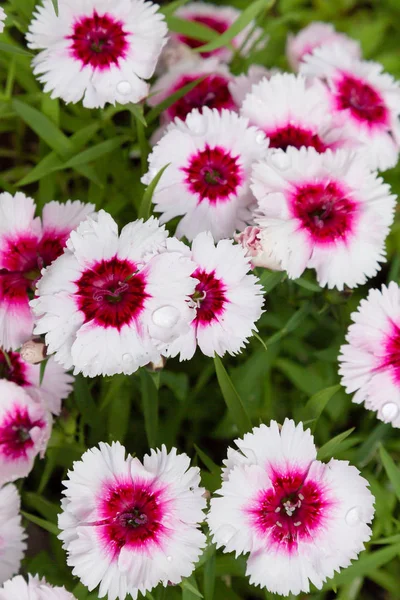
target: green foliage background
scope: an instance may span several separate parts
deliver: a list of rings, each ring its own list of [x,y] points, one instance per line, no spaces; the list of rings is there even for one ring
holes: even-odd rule
[[[103,441],[119,440],[140,457],[150,448],[163,443],[187,452],[202,469],[203,483],[211,492],[219,487],[219,466],[232,439],[251,424],[289,417],[306,421],[313,428],[321,459],[333,456],[353,462],[369,481],[377,502],[372,540],[358,561],[326,584],[323,590],[301,595],[316,600],[336,597],[341,600],[400,598],[400,468],[400,432],[378,421],[373,414],[353,404],[338,384],[337,354],[349,323],[349,316],[370,288],[392,280],[399,281],[400,257],[400,225],[397,219],[388,240],[389,261],[375,279],[353,292],[320,290],[311,271],[298,281],[288,281],[283,273],[259,272],[266,291],[266,311],[259,324],[259,335],[240,356],[215,363],[198,353],[189,364],[170,359],[161,373],[143,370],[135,375],[91,380],[77,377],[75,389],[55,427],[45,459],[38,462],[29,478],[21,482],[24,513],[30,528],[32,548],[24,563],[24,570],[45,575],[52,584],[66,585],[79,600],[95,600],[98,594],[90,593],[73,578],[55,533],[64,473],[86,448]],[[82,199],[110,212],[121,226],[148,212],[149,205],[139,178],[147,166],[148,140],[157,123],[157,111],[141,107],[112,107],[90,111],[79,105],[66,105],[43,94],[32,73],[24,38],[34,5],[34,0],[10,0],[3,5],[8,14],[6,33],[0,36],[0,187],[11,193],[21,190],[35,198],[40,209],[49,200]],[[287,69],[284,49],[287,32],[297,30],[314,20],[331,21],[339,29],[360,40],[365,58],[377,60],[391,73],[400,79],[400,0],[287,0],[267,1],[232,0],[228,3],[255,15],[270,38],[267,48],[244,59],[235,56],[231,69],[238,74],[254,62]],[[148,600],[212,600],[265,599],[277,597],[250,586],[244,576],[245,560],[217,553],[210,544],[194,575],[180,586],[158,589],[147,595]],[[163,8],[171,29],[188,27],[174,17],[174,9],[183,2],[163,2]],[[396,194],[400,192],[400,172],[398,168],[384,174]],[[214,38],[203,31],[204,41]]]

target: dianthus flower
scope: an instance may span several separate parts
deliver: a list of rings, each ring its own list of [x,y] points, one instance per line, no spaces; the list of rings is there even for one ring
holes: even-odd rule
[[[167,28],[162,15],[158,10],[158,5],[144,0],[88,0],[84,3],[80,0],[58,0],[58,16],[55,12],[52,0],[44,0],[42,5],[37,8],[27,34],[28,47],[41,50],[33,61],[34,73],[44,85],[44,92],[51,92],[52,98],[61,98],[66,102],[78,103],[83,97],[83,105],[88,108],[103,107],[107,103],[137,103],[147,95],[149,86],[146,81],[153,75],[158,58],[165,43]]]
[[[382,72],[383,66],[374,62],[358,60],[347,53],[342,46],[336,44],[315,50],[313,54],[307,56],[299,71],[305,75],[317,77],[325,83],[326,96],[329,102],[329,111],[338,125],[345,126],[350,135],[359,141],[362,145],[364,159],[372,169],[384,170],[393,167],[397,163],[400,145],[400,84],[390,75]]]
[[[20,575],[5,582],[0,589],[0,600],[76,600],[72,593],[68,592],[64,587],[55,587],[47,583],[44,578],[41,579],[37,576],[33,577],[28,574],[28,582]]]
[[[370,523],[374,513],[374,498],[368,488],[368,483],[354,466],[345,461],[331,459],[326,465],[318,460],[313,438],[309,430],[304,431],[302,422],[296,426],[293,421],[286,419],[282,427],[272,420],[269,426],[262,425],[235,442],[240,451],[230,449],[221,488],[212,500],[208,520],[214,542],[226,552],[249,553],[246,572],[252,584],[267,588],[270,592],[286,595],[309,591],[309,581],[320,589],[324,581],[342,568],[348,567],[371,537]]]
[[[299,150],[289,147],[286,151],[276,150],[254,166],[252,190],[258,201],[256,224],[265,232],[269,251],[291,278],[298,278],[306,268],[315,268],[319,285],[342,290],[345,285],[351,288],[364,283],[378,272],[381,263],[385,261],[385,239],[393,220],[396,197],[390,194],[390,187],[369,170],[362,157],[346,150],[328,151],[319,155],[314,148],[303,148]]]
[[[248,226],[241,232],[234,236],[235,241],[242,246],[245,251],[246,258],[250,258],[252,267],[262,267],[271,270],[282,270],[280,261],[277,260],[273,255],[269,247],[267,231],[255,226]]]
[[[118,236],[118,226],[108,213],[101,211],[83,223],[71,235],[67,243],[67,249],[44,273],[38,284],[36,299],[31,302],[37,318],[34,334],[44,334],[49,354],[55,353],[55,360],[68,369],[74,366],[74,374],[81,372],[86,376],[109,375],[120,373],[131,374],[143,365],[160,360],[160,351],[165,349],[171,341],[187,330],[195,314],[188,302],[197,282],[190,276],[197,267],[179,252],[165,252],[167,233],[154,217],[145,222],[139,220],[125,226]]]
[[[253,86],[251,92],[247,94],[241,108],[240,114],[249,119],[250,124],[256,126],[263,131],[269,139],[269,147],[285,150],[290,146],[297,148],[303,147],[314,147],[320,154],[329,148],[333,149],[356,146],[356,141],[351,139],[347,132],[337,126],[331,116],[324,86],[317,80],[312,84],[306,81],[304,77],[286,73],[277,73]]]
[[[329,23],[317,22],[313,22],[301,30],[295,35],[289,34],[286,46],[286,54],[290,65],[293,70],[297,71],[306,56],[313,53],[317,48],[329,46],[339,43],[345,52],[352,57],[357,59],[361,58],[361,51],[360,44],[345,34],[336,31],[333,25]]]
[[[6,350],[18,348],[24,342],[31,338],[33,327],[33,316],[29,307],[29,295],[33,294],[34,287],[43,267],[47,266],[62,253],[67,239],[71,231],[94,210],[94,205],[68,201],[63,204],[54,201],[46,204],[42,212],[42,219],[35,217],[35,202],[19,191],[14,197],[6,192],[0,195],[0,346]]]
[[[234,80],[229,83],[229,89],[234,101],[238,107],[242,106],[244,100],[248,93],[252,92],[252,87],[265,78],[268,79],[273,75],[279,72],[277,69],[267,69],[259,64],[254,64],[249,67],[247,74],[243,73],[235,77]]]
[[[365,407],[370,410],[377,411],[377,417],[386,423],[390,423],[395,427],[400,428],[400,288],[395,282],[390,282],[388,286],[383,285],[381,289],[370,289],[367,299],[362,300],[356,312],[352,313],[351,317],[353,322],[350,326],[346,337],[347,343],[341,347],[339,356],[341,381],[348,394],[354,392],[353,401],[358,404],[364,403]]]
[[[49,358],[46,363],[42,381],[40,381],[40,365],[34,365],[24,361],[20,354],[16,352],[10,352],[6,353],[0,349],[0,381],[4,379],[12,382],[20,386],[36,400],[38,396],[42,399],[49,411],[56,415],[60,414],[61,410],[61,401],[69,396],[72,390],[74,378],[63,369],[63,367],[56,363],[53,357]]]
[[[141,461],[129,455],[125,458],[125,448],[118,443],[110,445],[101,443],[99,448],[89,449],[69,472],[62,505],[63,511],[59,517],[60,537],[68,555],[68,564],[73,567],[73,572],[91,591],[100,584],[99,597],[107,596],[109,600],[123,600],[129,594],[136,600],[139,592],[144,595],[158,584],[179,583],[183,577],[190,576],[205,544],[205,537],[199,529],[206,503],[203,497],[204,489],[200,488],[200,474],[198,468],[190,467],[189,457],[173,449],[168,453],[164,445],[161,450],[154,450]]]
[[[1,378],[0,383],[0,485],[27,476],[33,468],[34,461],[38,453],[43,458],[51,432],[52,422],[51,416],[39,394],[33,397],[33,391],[29,394],[25,389],[14,383]]]
[[[210,233],[205,232],[198,235],[193,241],[190,256],[197,267],[192,276],[198,280],[192,299],[197,308],[195,319],[191,323],[189,331],[175,340],[169,347],[169,356],[180,354],[180,360],[188,360],[194,355],[197,345],[204,354],[212,357],[216,354],[222,356],[227,352],[233,355],[241,351],[256,328],[256,324],[262,313],[263,291],[256,277],[248,273],[250,265],[242,247],[234,244],[232,240],[221,240],[216,246]]]
[[[160,222],[165,223],[178,216],[183,215],[176,230],[176,235],[191,240],[201,231],[210,231],[216,241],[226,237],[231,237],[236,229],[242,229],[252,217],[251,209],[255,206],[255,200],[250,188],[250,176],[252,163],[265,155],[267,144],[264,134],[256,128],[248,125],[248,120],[231,111],[203,108],[202,113],[194,109],[183,122],[178,119],[169,125],[165,134],[154,148],[149,158],[149,171],[141,180],[148,185],[164,166],[168,165],[155,189],[153,196],[155,211],[161,213]]]
[[[0,585],[18,572],[27,546],[25,542],[26,534],[21,524],[20,503],[20,497],[17,488],[12,483],[0,488]],[[9,597],[5,598],[0,596],[1,600],[21,600],[19,597],[14,599]]]

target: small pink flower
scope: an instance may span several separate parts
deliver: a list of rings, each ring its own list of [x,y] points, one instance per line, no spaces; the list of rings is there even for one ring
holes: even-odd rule
[[[0,485],[27,476],[33,468],[34,460],[38,454],[43,457],[50,437],[52,422],[50,414],[38,395],[34,398],[24,388],[3,378],[0,382]]]
[[[289,63],[293,70],[297,71],[306,56],[313,53],[315,49],[339,43],[345,52],[357,59],[361,58],[361,51],[360,44],[345,34],[336,31],[332,24],[320,22],[313,22],[295,35],[289,35],[287,41],[286,52]]]
[[[100,449],[94,448],[87,451],[68,474],[62,513],[59,517],[60,537],[68,554],[68,564],[74,567],[73,573],[91,590],[100,584],[98,595],[113,600],[117,598],[123,600],[129,594],[136,600],[139,590],[144,595],[158,584],[177,584],[185,577],[190,576],[205,544],[206,539],[199,529],[206,503],[200,483],[199,469],[191,467],[189,457],[173,449],[168,453],[165,446],[145,456],[143,462],[129,455],[125,458],[125,449],[118,442],[111,445],[100,443]]]
[[[33,323],[33,316],[29,307],[29,297],[33,295],[36,281],[39,279],[42,269],[62,254],[65,244],[71,232],[83,218],[94,211],[94,205],[69,200],[63,204],[54,201],[46,204],[43,210],[42,219],[34,216],[36,207],[32,199],[19,192],[13,197],[7,192],[0,194],[0,346],[6,350],[15,349],[32,337]]]
[[[262,425],[235,442],[239,450],[229,449],[223,484],[211,501],[208,521],[214,542],[226,552],[249,553],[246,572],[252,584],[267,588],[270,592],[285,595],[309,592],[309,581],[320,589],[324,581],[342,568],[348,567],[371,537],[370,523],[374,513],[374,498],[368,488],[368,484],[356,468],[343,461],[332,459],[327,465],[318,461],[313,438],[309,430],[303,430],[303,424],[286,419],[281,429],[274,420],[268,426]]]
[[[263,238],[263,231],[258,227],[252,226],[248,226],[244,231],[238,234],[235,234],[235,241],[243,247],[246,252],[245,256],[251,258],[251,263],[253,267],[261,267],[276,271],[282,270],[280,262],[274,258],[268,248],[267,239]]]

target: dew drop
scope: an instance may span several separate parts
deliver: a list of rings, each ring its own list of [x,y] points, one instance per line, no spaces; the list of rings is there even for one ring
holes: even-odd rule
[[[275,152],[271,155],[270,160],[273,165],[278,168],[282,170],[289,168],[290,164],[290,160],[286,153],[282,151],[280,152]]]
[[[173,558],[172,560],[172,556],[167,556],[167,560],[168,562],[172,562]]]
[[[359,524],[361,520],[360,509],[357,505],[348,511],[345,517],[345,520],[347,524],[351,527],[353,527]]]
[[[173,306],[166,305],[159,308],[155,310],[152,314],[152,319],[154,324],[159,327],[164,328],[170,328],[174,326],[178,322],[180,315],[179,310]]]
[[[265,135],[261,132],[256,135],[256,143],[260,145],[264,144],[264,143],[266,139]]]
[[[126,365],[130,364],[133,360],[132,354],[126,353],[122,355],[122,359],[123,361]]]
[[[117,92],[121,94],[122,95],[128,95],[132,92],[132,88],[131,84],[127,81],[122,81],[117,84]]]
[[[223,544],[227,545],[237,532],[237,531],[233,526],[229,525],[222,525],[216,532],[216,534]]]
[[[398,416],[399,412],[399,408],[395,403],[391,402],[390,402],[383,405],[381,411],[382,417],[385,422],[391,422]]]

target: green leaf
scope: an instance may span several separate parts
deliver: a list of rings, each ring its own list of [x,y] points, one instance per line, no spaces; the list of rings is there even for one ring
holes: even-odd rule
[[[221,474],[221,468],[217,465],[208,457],[206,453],[199,448],[195,443],[194,445],[194,449],[195,447],[196,452],[204,464],[212,474],[219,475]]]
[[[61,155],[64,155],[74,149],[70,141],[49,118],[36,109],[26,104],[19,100],[12,100],[12,106],[17,114],[39,137],[45,141],[47,145]]]
[[[264,269],[259,275],[260,283],[264,289],[265,293],[269,293],[273,289],[287,277],[286,273],[278,271],[271,271]]]
[[[80,374],[75,378],[74,395],[75,402],[81,414],[84,421],[92,426],[98,426],[100,422],[99,411],[91,393],[87,380]]]
[[[149,446],[152,448],[156,447],[157,443],[158,425],[158,390],[152,376],[145,368],[141,368],[139,373],[141,381],[142,404],[145,424],[145,429]]]
[[[313,431],[315,431],[315,427],[318,420],[323,411],[328,403],[334,395],[338,392],[341,387],[339,383],[337,385],[326,388],[318,392],[311,397],[307,402],[302,412],[302,421],[313,421],[311,429]]]
[[[175,0],[171,2],[170,3],[170,4],[161,7],[160,12],[164,14],[165,16],[169,16],[173,15],[176,11],[178,9],[182,6],[183,6],[189,2],[189,0]]]
[[[40,527],[45,530],[57,536],[59,535],[60,531],[55,524],[31,514],[21,510],[21,513],[26,519]]]
[[[184,579],[181,584],[180,583],[183,592],[182,596],[182,600],[194,600],[197,598],[203,598],[203,596],[198,589],[196,581],[193,575],[188,579]]]
[[[305,315],[310,311],[311,305],[309,302],[305,302],[300,308],[300,309],[293,314],[282,329],[273,335],[265,341],[266,345],[269,346],[285,337],[289,333],[295,330],[299,326],[303,323]]]
[[[324,461],[334,456],[340,450],[342,442],[356,429],[353,427],[338,435],[331,439],[327,442],[319,449],[317,454],[318,460]]]
[[[215,30],[201,23],[190,21],[177,17],[167,15],[166,19],[169,30],[182,35],[198,40],[209,42],[214,42],[221,36]]]
[[[184,96],[196,87],[199,83],[205,79],[205,76],[202,76],[180,88],[179,90],[170,95],[161,102],[152,108],[148,113],[146,117],[147,119],[147,123],[150,124],[157,119],[159,115],[171,106],[178,100]]]
[[[20,55],[29,56],[33,58],[33,54],[27,50],[14,45],[3,42],[0,42],[0,52],[4,52],[9,53]]]
[[[129,390],[124,389],[120,389],[118,394],[115,395],[109,408],[108,427],[108,435],[110,441],[118,441],[123,443],[128,432],[130,421],[131,404]]]
[[[235,22],[224,32],[218,35],[216,39],[200,47],[192,49],[195,52],[210,52],[228,44],[244,29],[246,28],[253,19],[255,19],[260,12],[269,8],[274,4],[274,0],[257,0],[248,5],[248,6],[241,14]]]
[[[160,386],[165,386],[169,388],[180,402],[184,402],[187,398],[189,390],[189,376],[185,373],[178,373],[162,370],[160,373]]]
[[[142,218],[146,220],[150,217],[152,200],[155,189],[159,182],[164,172],[170,164],[170,162],[159,171],[144,192],[138,214],[138,218]]]
[[[38,512],[49,521],[56,524],[58,519],[58,514],[61,510],[60,506],[54,504],[45,498],[42,494],[38,494],[33,492],[27,492],[23,494],[23,500],[26,504],[34,509]]]
[[[222,394],[228,409],[234,422],[237,426],[240,434],[244,434],[252,428],[251,421],[241,398],[235,388],[221,360],[217,355],[214,359],[215,368],[218,381]]]
[[[318,285],[305,279],[300,277],[301,278],[295,279],[293,280],[293,284],[294,283],[300,287],[301,287],[310,291],[317,292],[321,292],[322,288]]]
[[[130,138],[124,134],[113,139],[104,141],[97,144],[88,149],[81,152],[63,164],[61,168],[64,169],[77,167],[96,160],[99,158],[111,153],[118,148]]]
[[[395,493],[399,501],[400,499],[400,469],[396,465],[391,457],[381,444],[379,448],[380,456],[381,460],[387,475],[393,487]]]
[[[345,570],[335,576],[333,580],[328,580],[322,590],[326,590],[330,589],[332,585],[332,581],[337,585],[349,583],[357,577],[368,576],[369,572],[382,566],[388,563],[400,553],[400,544],[395,544],[373,552],[361,554],[357,561]]]
[[[214,552],[204,566],[204,600],[213,600],[214,598],[215,583],[216,571],[216,557]]]
[[[57,16],[59,15],[58,2],[58,0],[52,0],[52,5],[53,3],[54,10]]]

